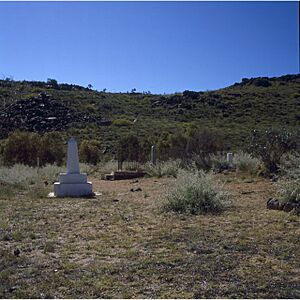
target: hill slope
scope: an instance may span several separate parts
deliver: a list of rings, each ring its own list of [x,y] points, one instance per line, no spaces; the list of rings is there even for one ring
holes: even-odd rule
[[[9,132],[19,128],[23,130],[42,132],[55,130],[59,130],[65,135],[72,134],[81,138],[94,138],[102,140],[104,146],[113,149],[118,138],[127,133],[135,133],[138,137],[151,136],[158,136],[167,132],[173,132],[181,128],[185,128],[192,124],[200,128],[214,129],[220,131],[227,137],[228,147],[234,148],[243,144],[244,140],[252,129],[280,128],[284,127],[291,130],[299,130],[300,120],[300,74],[269,78],[261,78],[243,79],[242,82],[216,91],[199,92],[185,91],[181,94],[163,95],[155,95],[139,93],[112,93],[96,91],[76,85],[64,84],[59,84],[54,80],[47,82],[0,80],[0,118],[1,138],[6,138]]]

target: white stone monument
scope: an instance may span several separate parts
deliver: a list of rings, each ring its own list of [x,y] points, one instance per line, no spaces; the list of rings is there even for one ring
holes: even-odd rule
[[[77,144],[76,140],[72,137],[68,142],[67,163],[67,173],[60,173],[59,178],[59,182],[54,182],[54,195],[58,197],[72,197],[91,196],[93,195],[92,188],[92,183],[87,181],[87,174],[84,173],[80,173],[78,151]]]

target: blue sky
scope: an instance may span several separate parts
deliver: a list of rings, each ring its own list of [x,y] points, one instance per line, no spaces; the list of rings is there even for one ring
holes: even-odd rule
[[[92,84],[98,90],[105,88],[109,91],[130,91],[133,87],[140,91],[150,91],[154,93],[168,93],[186,90],[211,90],[227,86],[239,81],[244,77],[271,76],[299,73],[299,61],[298,2],[0,2],[0,77],[11,76],[16,80],[38,80],[45,81],[50,77],[62,82],[84,85]]]

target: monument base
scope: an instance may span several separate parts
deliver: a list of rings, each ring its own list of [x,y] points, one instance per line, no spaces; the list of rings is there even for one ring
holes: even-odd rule
[[[65,183],[55,182],[54,185],[54,195],[57,197],[76,197],[93,196],[92,188],[92,184],[91,182],[81,183]]]

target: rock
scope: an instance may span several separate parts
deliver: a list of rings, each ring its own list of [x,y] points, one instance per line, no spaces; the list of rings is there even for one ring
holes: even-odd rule
[[[267,208],[270,209],[275,209],[275,210],[279,209],[279,207],[280,205],[278,200],[273,198],[270,198],[267,203]]]
[[[15,291],[16,289],[17,291],[18,286],[14,286],[10,287],[8,291],[11,293]]]
[[[135,180],[134,180],[130,182],[131,184],[138,183],[140,181],[137,179]]]
[[[141,191],[143,190],[139,187],[135,189],[133,188],[130,189],[131,192],[136,192]]]
[[[21,252],[17,247],[13,252],[15,256],[19,256]]]
[[[293,210],[295,206],[294,203],[288,202],[286,202],[283,206],[283,211],[288,212],[292,211]]]

